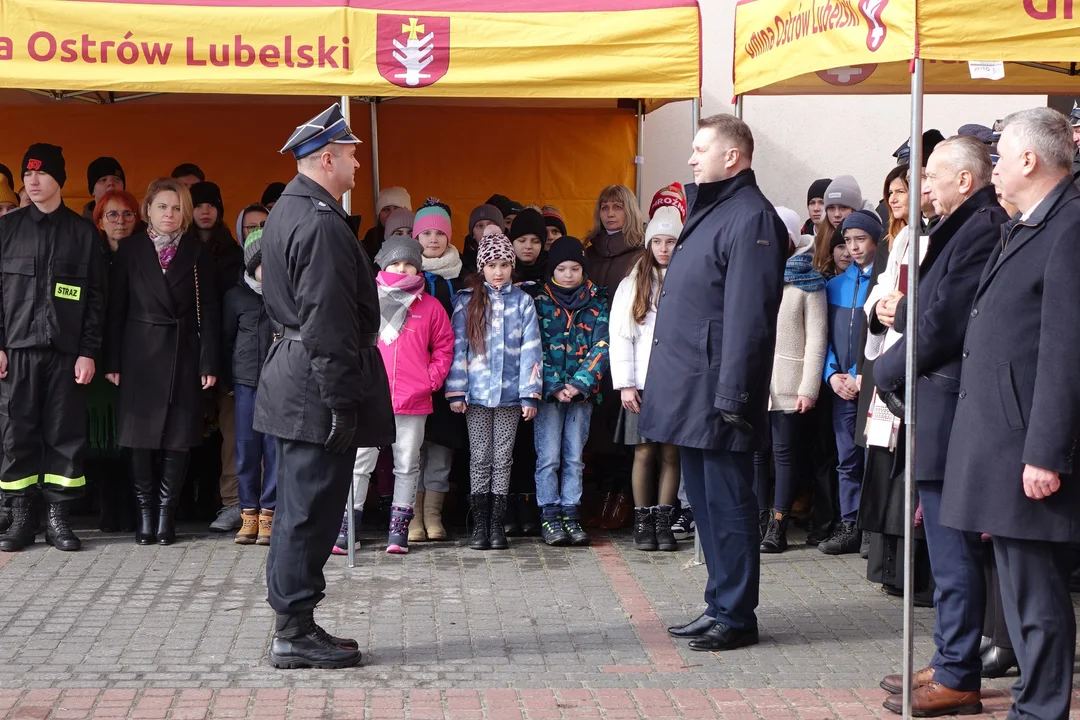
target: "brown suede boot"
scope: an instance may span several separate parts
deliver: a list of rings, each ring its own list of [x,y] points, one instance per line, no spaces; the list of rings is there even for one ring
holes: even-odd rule
[[[424,522],[428,539],[432,541],[443,541],[447,539],[447,532],[442,522],[442,511],[446,493],[429,491],[424,495]]]
[[[241,514],[242,525],[235,538],[236,544],[249,545],[255,543],[259,532],[259,515],[257,509],[242,509]]]
[[[262,509],[258,517],[258,534],[256,544],[258,545],[269,546],[271,543],[271,534],[274,511],[272,510]]]
[[[428,538],[425,528],[424,513],[425,509],[424,502],[426,494],[423,492],[417,492],[415,497],[414,514],[408,528],[408,542],[425,542]]]

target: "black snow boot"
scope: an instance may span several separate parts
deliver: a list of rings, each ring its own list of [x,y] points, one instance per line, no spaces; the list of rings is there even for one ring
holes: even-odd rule
[[[640,551],[654,551],[658,550],[655,521],[652,507],[636,507],[633,534],[634,548]]]
[[[673,532],[672,527],[675,511],[675,507],[670,505],[659,505],[653,508],[654,522],[658,549],[662,551],[673,552],[678,550],[678,544]]]
[[[12,521],[6,533],[0,537],[0,552],[17,552],[34,543],[38,524],[34,509],[33,497],[27,496],[11,497],[11,509]]]
[[[69,502],[51,502],[48,506],[46,534],[46,543],[55,547],[59,550],[67,552],[77,551],[81,549],[81,542],[71,529],[69,522]]]
[[[475,493],[470,495],[470,504],[473,526],[472,533],[468,545],[471,549],[480,550],[487,550],[491,548],[489,525],[490,518],[489,509],[490,493]]]
[[[503,550],[510,549],[506,534],[504,525],[507,516],[508,496],[504,494],[493,494],[490,497],[491,506],[489,535],[490,549],[497,550]]]

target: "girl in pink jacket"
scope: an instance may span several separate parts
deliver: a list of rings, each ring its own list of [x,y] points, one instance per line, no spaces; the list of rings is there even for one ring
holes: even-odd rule
[[[393,237],[384,244],[374,261],[383,269],[376,277],[381,316],[378,345],[389,380],[396,426],[396,440],[392,446],[395,480],[387,549],[388,553],[408,553],[408,525],[412,518],[420,466],[420,449],[424,441],[427,416],[432,413],[432,393],[442,388],[453,361],[454,336],[450,321],[441,303],[425,292],[425,277],[421,274],[423,249],[419,242],[409,237]],[[355,523],[358,527],[371,476],[379,454],[379,448],[360,448],[356,455],[353,478]],[[343,555],[347,549],[347,514],[334,553]]]

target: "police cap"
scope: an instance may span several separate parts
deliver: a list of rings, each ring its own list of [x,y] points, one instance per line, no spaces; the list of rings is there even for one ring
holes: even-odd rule
[[[291,152],[297,160],[315,152],[328,144],[357,144],[363,142],[352,134],[338,104],[334,104],[310,120],[296,128],[279,153]]]

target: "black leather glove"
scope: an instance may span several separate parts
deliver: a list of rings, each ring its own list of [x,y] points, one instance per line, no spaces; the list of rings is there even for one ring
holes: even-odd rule
[[[721,416],[726,423],[741,432],[748,434],[753,434],[753,427],[748,423],[742,414],[736,413],[732,413],[725,411],[721,411]]]
[[[356,447],[354,443],[358,424],[358,414],[356,410],[348,409],[331,410],[331,428],[324,445],[325,449],[333,453],[344,454],[351,452],[355,453]]]
[[[883,391],[880,396],[889,411],[898,418],[903,419],[905,412],[905,400],[902,391]]]

